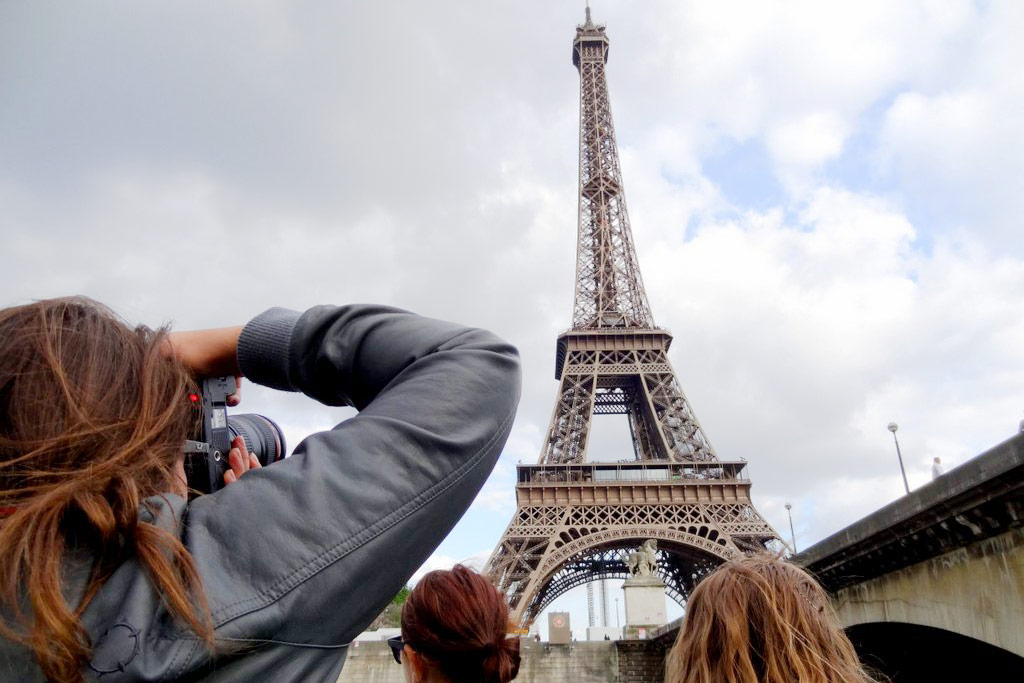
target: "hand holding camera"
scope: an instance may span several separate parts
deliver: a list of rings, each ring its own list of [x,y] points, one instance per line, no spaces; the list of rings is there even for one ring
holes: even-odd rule
[[[204,493],[212,493],[235,481],[248,470],[264,466],[283,458],[285,454],[285,439],[278,425],[268,418],[257,414],[227,415],[227,407],[239,405],[240,399],[240,371],[237,358],[237,343],[243,327],[224,328],[170,333],[168,337],[169,351],[178,358],[196,375],[201,390],[190,397],[202,414],[195,434],[185,442],[185,472],[189,488]]]
[[[243,437],[236,435],[231,444],[232,448],[229,452],[228,462],[229,468],[223,475],[225,485],[233,483],[246,472],[252,469],[258,469],[263,466],[256,454],[249,453]]]
[[[240,370],[237,357],[237,342],[243,326],[201,330],[172,332],[167,335],[168,351],[177,358],[199,378],[226,376],[234,376],[236,380],[236,391],[228,397],[228,406],[236,406],[240,401]]]

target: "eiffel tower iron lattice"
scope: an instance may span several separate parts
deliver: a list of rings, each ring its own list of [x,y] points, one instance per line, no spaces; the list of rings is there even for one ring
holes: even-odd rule
[[[485,569],[509,598],[514,621],[528,625],[557,597],[571,588],[604,578],[627,578],[625,557],[643,541],[656,538],[660,550],[656,572],[665,582],[668,595],[683,605],[697,580],[724,560],[783,542],[752,505],[744,461],[720,461],[705,435],[677,381],[667,355],[672,336],[655,325],[642,281],[627,212],[605,73],[609,44],[604,27],[592,23],[588,6],[585,23],[577,27],[572,59],[580,74],[580,130],[578,240],[572,329],[557,337],[556,377],[560,382],[557,400],[537,465],[518,465],[516,490],[517,510]],[[585,458],[594,415],[625,414],[633,443],[633,456],[617,462],[588,462]]]

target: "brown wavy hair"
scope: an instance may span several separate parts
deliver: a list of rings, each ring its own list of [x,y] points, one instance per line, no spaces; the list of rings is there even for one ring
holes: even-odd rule
[[[702,580],[689,599],[683,624],[666,663],[666,683],[870,683],[874,681],[862,667],[851,643],[843,631],[824,591],[812,577],[797,566],[768,555],[761,554],[729,561]]]
[[[42,301],[0,311],[0,558],[0,635],[31,647],[47,680],[63,683],[79,683],[92,648],[80,616],[108,577],[129,556],[137,559],[173,614],[211,645],[212,625],[197,571],[189,553],[175,535],[139,519],[145,499],[175,490],[174,468],[194,419],[187,397],[193,383],[185,367],[164,351],[165,330],[128,326],[110,310],[89,299],[76,297]],[[69,554],[76,549],[89,549],[93,558],[90,578],[78,605],[66,602],[63,580]]]
[[[484,577],[463,565],[457,565],[451,570],[440,570],[427,573],[416,585],[404,603],[401,616],[402,638],[407,645],[436,665],[452,683],[505,683],[515,678],[519,671],[520,658],[518,637],[508,638],[510,628],[508,604],[503,595]]]

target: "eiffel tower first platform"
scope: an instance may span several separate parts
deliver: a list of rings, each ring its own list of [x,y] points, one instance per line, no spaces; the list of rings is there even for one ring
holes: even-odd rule
[[[678,384],[667,354],[673,337],[654,323],[643,286],[628,218],[605,73],[609,44],[604,27],[592,24],[588,7],[585,24],[577,27],[572,59],[580,74],[580,139],[577,261],[572,329],[558,336],[555,373],[561,387],[537,465],[517,466],[517,511],[484,570],[508,596],[515,622],[529,625],[553,600],[571,588],[602,578],[628,578],[625,557],[645,540],[656,539],[659,550],[656,572],[665,583],[667,594],[683,606],[696,581],[720,563],[734,556],[783,545],[776,532],[753,507],[744,462],[718,459]],[[627,415],[634,452],[618,462],[591,462],[586,458],[592,418],[603,415]]]

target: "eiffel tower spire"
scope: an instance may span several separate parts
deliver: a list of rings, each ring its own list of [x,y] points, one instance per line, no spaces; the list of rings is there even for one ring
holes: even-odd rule
[[[573,62],[580,74],[580,141],[577,268],[573,320],[573,329],[593,329],[615,327],[652,328],[654,324],[642,282],[628,217],[605,71],[609,48],[605,27],[592,24],[588,5],[585,24],[578,26],[573,46]]]
[[[555,376],[560,382],[558,397],[537,464],[517,466],[517,510],[485,570],[509,597],[513,619],[528,624],[552,601],[570,588],[599,579],[629,576],[623,559],[642,542],[654,538],[661,549],[656,569],[671,597],[683,604],[698,579],[723,560],[783,542],[751,505],[745,460],[719,460],[708,441],[676,379],[667,355],[673,336],[655,326],[642,282],[626,208],[605,72],[609,43],[604,27],[592,23],[588,5],[585,24],[577,26],[572,59],[580,74],[580,133],[579,218],[573,327],[557,338]],[[612,462],[588,462],[587,453],[592,419],[609,414],[627,415],[633,450]]]
[[[572,329],[558,337],[556,351],[556,378],[561,380],[560,394],[539,462],[548,463],[583,462],[586,454],[592,414],[627,414],[635,460],[684,461],[710,461],[717,458],[676,380],[666,354],[673,338],[667,331],[655,327],[641,277],[626,206],[605,70],[610,45],[604,27],[592,23],[588,7],[585,23],[578,26],[573,44],[573,62],[580,75],[580,132],[578,226],[575,293]]]

